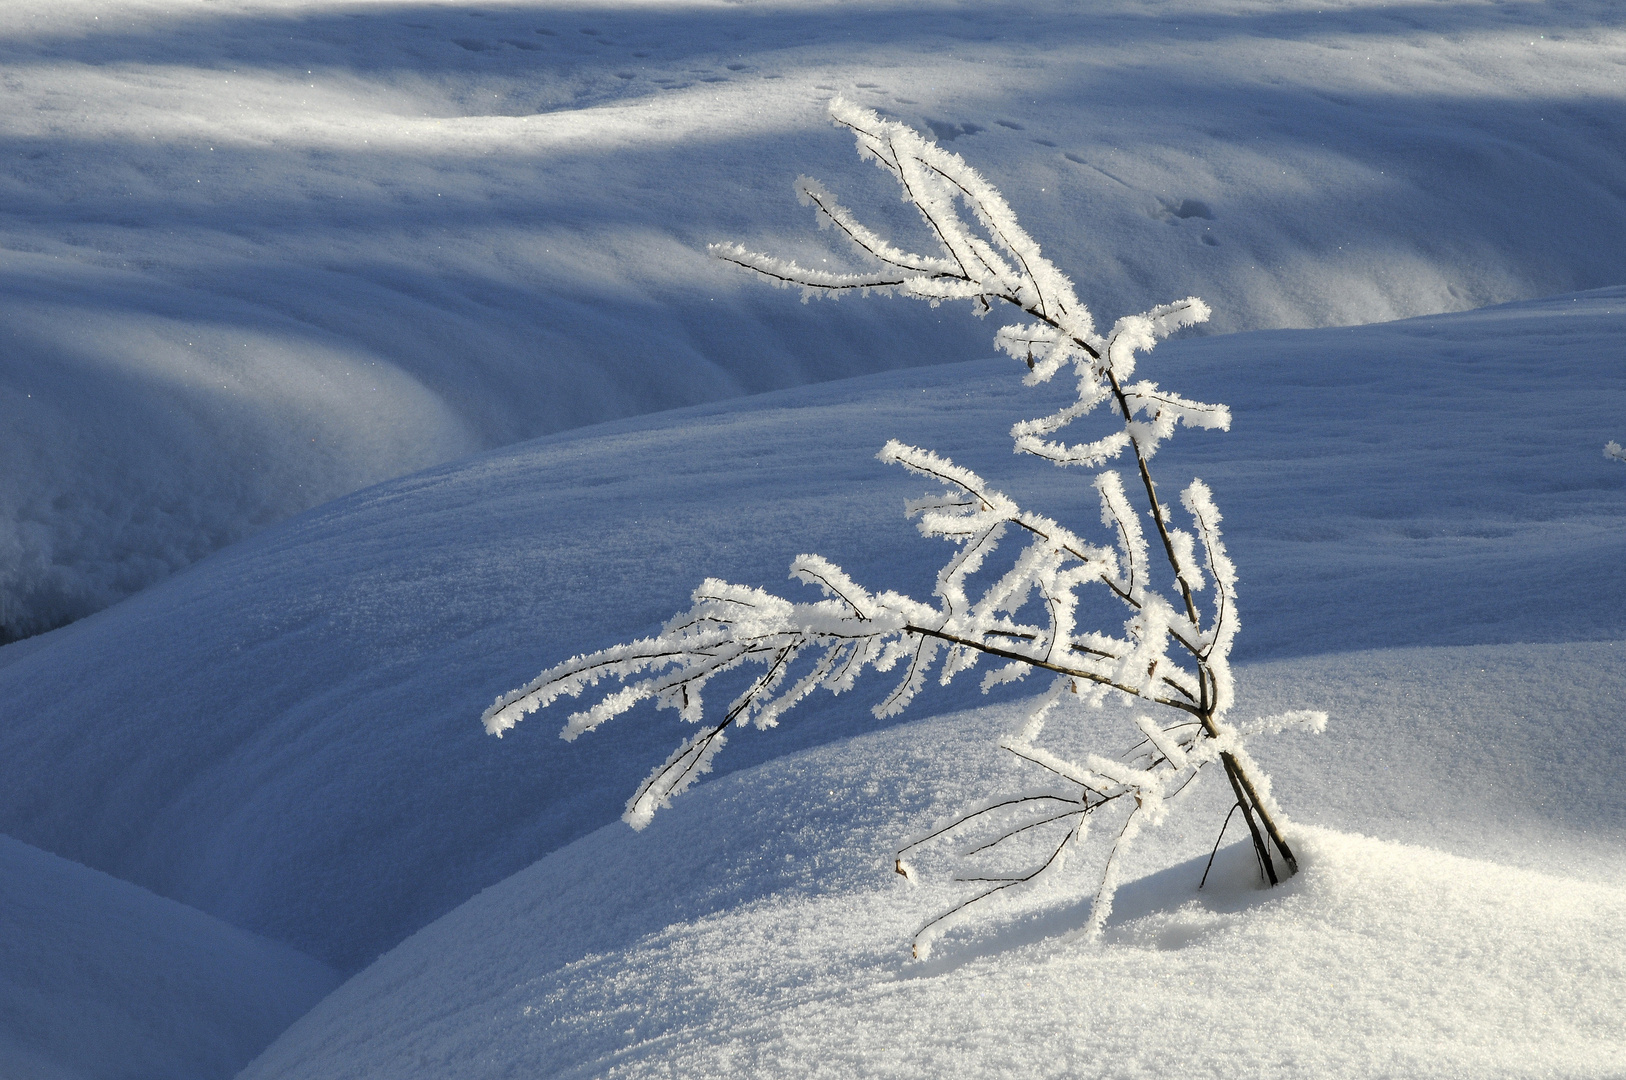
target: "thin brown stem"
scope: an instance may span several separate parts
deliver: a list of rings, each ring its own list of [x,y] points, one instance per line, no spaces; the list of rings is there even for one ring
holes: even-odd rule
[[[1278,885],[1278,879],[1269,853],[1254,817],[1254,808],[1250,803],[1246,788],[1242,782],[1241,771],[1237,765],[1233,756],[1228,753],[1221,753],[1221,760],[1251,835],[1257,857],[1270,885]]]
[[[1139,474],[1146,492],[1151,513],[1164,547],[1169,562],[1179,585],[1189,618],[1194,626],[1200,628],[1200,623],[1191,589],[1185,578],[1174,550],[1164,511],[1158,498],[1146,459],[1137,440],[1131,435],[1130,441],[1135,454]],[[1105,372],[1126,427],[1130,424],[1132,418],[1127,400],[1115,373],[1109,365]]]
[[[1027,664],[1034,667],[1082,679],[1119,690],[1132,696],[1144,696],[1139,688],[1120,683],[1096,673],[1049,662],[974,640],[932,629],[905,624],[904,632],[930,637],[965,646],[990,655]],[[1202,717],[1198,707],[1183,701],[1159,697],[1150,699],[1158,704],[1169,706]]]
[[[979,854],[1021,834],[1043,826],[1088,812],[1090,807],[1081,804],[1078,808],[1031,822],[1003,834],[995,839],[970,849],[960,852],[960,857],[967,857]]]
[[[1018,878],[1006,879],[1000,884],[960,903],[925,923],[914,935],[917,945],[912,950],[913,956],[919,957],[918,942],[922,934],[934,926],[962,910],[977,903],[998,892],[1033,880],[1043,874],[1055,861],[1070,841],[1074,834],[1070,831],[1057,846],[1046,861],[1030,873]]]
[[[1241,803],[1234,803],[1223,822],[1222,827],[1217,837],[1209,859],[1205,866],[1205,870],[1199,883],[1199,890],[1203,888],[1225,832],[1231,818],[1240,807]]]
[[[905,844],[895,851],[894,856],[898,858],[915,848],[972,821],[982,815],[1004,808],[1032,802],[1046,801],[1072,804],[1078,801],[1063,796],[1047,794],[1019,796],[999,801],[957,818],[942,826]]]
[[[1238,783],[1247,794],[1252,803],[1273,843],[1288,866],[1289,875],[1299,872],[1296,858],[1282,836],[1278,828],[1264,807],[1249,777],[1230,755],[1222,755],[1222,759],[1228,759],[1230,765],[1234,768]]]

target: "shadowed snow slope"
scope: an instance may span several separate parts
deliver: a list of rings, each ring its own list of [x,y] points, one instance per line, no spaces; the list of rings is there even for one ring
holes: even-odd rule
[[[1278,795],[1303,818],[1386,835],[1396,815],[1420,814],[1478,858],[1300,824],[1290,832],[1304,869],[1283,887],[1263,891],[1247,844],[1227,847],[1199,893],[1205,853],[1224,814],[1223,777],[1210,773],[1164,828],[1147,833],[1136,865],[1166,867],[1124,886],[1100,945],[1066,939],[1089,909],[1075,898],[1008,905],[1002,915],[950,934],[927,963],[908,961],[907,940],[919,924],[965,894],[938,864],[913,888],[889,870],[897,842],[985,798],[1039,781],[1000,759],[993,738],[1020,725],[1017,709],[997,707],[909,724],[771,762],[695,789],[638,834],[615,823],[542,860],[427,927],[335,992],[244,1071],[243,1080],[346,1078],[736,1076],[1170,1077],[1620,1076],[1626,1053],[1617,1007],[1626,978],[1626,813],[1613,764],[1626,742],[1615,716],[1626,687],[1626,647],[1609,645],[1392,650],[1243,669],[1244,683],[1273,697],[1338,708],[1330,738],[1289,736],[1255,742],[1274,767]],[[1436,700],[1473,702],[1472,718],[1343,709],[1369,680],[1405,684],[1423,670]],[[1506,760],[1519,762],[1520,779],[1565,792],[1575,811],[1568,826],[1537,822],[1521,790],[1496,782]],[[1133,738],[1127,714],[1072,705],[1049,728],[1081,740]],[[1524,678],[1493,693],[1480,672],[1518,669]],[[1580,840],[1590,852],[1583,878],[1560,852]],[[1351,688],[1336,702],[1318,696],[1331,684]],[[1509,812],[1534,829],[1504,829]],[[1539,725],[1516,720],[1544,706]]]
[[[0,836],[0,1075],[12,1080],[112,1080],[135,1077],[175,1080],[225,1080],[340,981],[331,969],[282,945],[261,939],[125,882]]]
[[[1528,3],[979,0],[865,4],[796,0],[751,3],[500,0],[474,6],[422,0],[9,0],[0,9],[0,461],[0,640],[83,616],[267,524],[352,489],[472,452],[607,419],[885,369],[967,359],[987,350],[958,313],[896,303],[807,308],[705,258],[705,242],[732,238],[811,261],[845,259],[788,194],[796,172],[814,173],[883,217],[908,213],[823,116],[833,92],[930,131],[990,176],[1105,321],[1195,292],[1214,304],[1218,331],[1368,322],[1611,285],[1626,262],[1626,103],[1619,61],[1626,11],[1610,0]],[[901,240],[919,226],[882,220]]]
[[[632,788],[682,737],[670,716],[636,713],[572,745],[555,738],[564,714],[533,717],[500,742],[481,733],[479,711],[496,696],[567,656],[650,631],[708,574],[774,587],[798,552],[825,553],[867,584],[927,594],[947,547],[918,537],[899,510],[926,486],[872,457],[889,435],[930,447],[976,469],[1029,506],[1091,531],[1100,518],[1087,477],[1010,453],[1009,424],[1050,411],[1068,388],[1023,389],[1020,364],[984,361],[830,383],[553,436],[370,488],[279,525],[122,604],[52,633],[0,648],[0,829],[353,971],[467,898],[616,817]],[[1212,485],[1241,577],[1242,661],[1392,646],[1616,640],[1626,636],[1626,471],[1600,452],[1626,419],[1626,289],[1610,290],[1366,328],[1266,332],[1168,342],[1141,370],[1185,394],[1232,405],[1233,431],[1182,433],[1157,458],[1163,483],[1176,491],[1194,471]],[[717,760],[724,771],[877,726],[866,709],[885,692],[879,683],[838,699],[813,698],[772,734],[744,734]],[[1381,708],[1421,717],[1442,704],[1423,670]],[[970,685],[929,694],[914,715],[980,701]]]

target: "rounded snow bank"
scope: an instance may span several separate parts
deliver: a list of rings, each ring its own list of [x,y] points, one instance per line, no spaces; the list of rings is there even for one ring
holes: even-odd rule
[[[886,219],[897,198],[827,125],[822,105],[836,90],[929,132],[991,178],[1104,321],[1191,293],[1215,305],[1217,330],[1361,323],[1609,284],[1626,261],[1620,4],[1601,0],[1565,4],[1187,3],[1036,1],[977,5],[985,36],[956,5],[720,4],[360,3],[353,0],[179,0],[111,5],[80,0],[5,0],[0,15],[8,108],[0,114],[0,462],[0,635],[30,634],[105,606],[278,519],[386,476],[577,424],[978,352],[988,341],[961,313],[893,303],[805,307],[707,259],[705,244],[722,239],[839,266],[852,255],[789,196],[798,171],[822,178],[900,243],[920,237],[918,221]]]
[[[631,788],[679,741],[669,716],[641,712],[571,745],[555,737],[564,716],[536,715],[500,742],[483,734],[477,716],[492,699],[567,656],[645,633],[680,608],[705,576],[806,594],[784,576],[800,552],[827,555],[867,585],[927,594],[946,546],[920,537],[900,509],[930,486],[873,458],[889,436],[951,455],[1033,509],[1091,530],[1101,513],[1084,476],[1011,454],[1010,424],[1057,408],[1071,387],[1023,388],[1020,363],[984,361],[830,383],[558,435],[374,487],[277,526],[94,618],[0,650],[0,832],[131,881],[353,972],[474,894],[615,818]],[[1618,639],[1626,634],[1626,471],[1599,451],[1626,430],[1626,288],[1380,326],[1213,337],[1166,343],[1141,370],[1194,397],[1232,406],[1232,433],[1195,432],[1170,442],[1156,460],[1166,485],[1198,474],[1214,489],[1244,591],[1239,659],[1337,653],[1378,646]],[[1484,754],[1483,716],[1549,716],[1552,703],[1518,681],[1527,660],[1564,693],[1613,675],[1565,715],[1616,715],[1626,664],[1563,644],[1534,661],[1522,652],[1455,660],[1448,680],[1434,659],[1345,676],[1332,666],[1317,695],[1280,706],[1337,709],[1351,688],[1396,687],[1376,711],[1410,721],[1451,702],[1453,752]],[[724,771],[867,729],[879,687],[812,702],[778,730],[739,738],[718,760]],[[1365,831],[1366,791],[1352,791],[1335,826]],[[919,713],[978,702],[970,681]],[[1517,786],[1505,770],[1487,776],[1484,791]],[[1496,812],[1528,802],[1520,790]]]
[[[199,1080],[228,1077],[338,983],[333,970],[289,948],[251,935],[185,906],[0,835],[0,1077],[41,1080],[141,1077]]]
[[[393,950],[298,1022],[241,1075],[244,1080],[339,1077],[924,1076],[1263,1076],[1620,1075],[1626,1056],[1616,1005],[1626,978],[1626,896],[1617,888],[1310,826],[1293,830],[1304,871],[1277,890],[1261,889],[1246,845],[1223,848],[1205,889],[1196,889],[1224,805],[1213,775],[1166,827],[1148,834],[1100,944],[1069,940],[1089,902],[1011,908],[947,937],[927,964],[908,959],[909,935],[963,890],[936,872],[914,887],[889,871],[896,841],[980,797],[1015,787],[1025,778],[998,757],[990,738],[1018,722],[1011,708],[991,708],[892,729],[784,758],[697,788],[640,834],[612,824],[484,892]],[[1290,769],[1278,770],[1279,793],[1295,807],[1320,799]],[[1282,752],[1301,755],[1316,739],[1282,739]]]

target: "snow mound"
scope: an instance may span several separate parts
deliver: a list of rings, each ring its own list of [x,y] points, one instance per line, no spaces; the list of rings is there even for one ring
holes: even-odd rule
[[[481,733],[478,714],[497,696],[565,657],[644,633],[681,607],[705,576],[776,587],[798,553],[821,552],[870,585],[926,593],[939,555],[900,512],[925,486],[872,457],[889,436],[945,453],[1028,505],[1088,529],[1100,518],[1092,489],[1076,475],[1010,453],[1010,423],[1047,412],[1060,400],[1020,386],[1021,365],[989,361],[863,377],[564,433],[383,484],[317,509],[224,551],[142,595],[65,629],[0,648],[0,829],[353,971],[470,896],[618,816],[629,791],[681,740],[669,717],[638,714],[573,745],[555,738],[563,718],[535,717],[500,742]],[[1158,459],[1168,483],[1195,472],[1213,487],[1240,576],[1243,625],[1238,662],[1395,645],[1598,641],[1626,637],[1626,472],[1598,452],[1626,416],[1626,374],[1617,357],[1626,329],[1626,289],[1362,328],[1270,332],[1170,342],[1155,354],[1155,376],[1195,397],[1231,405],[1231,434],[1198,433],[1169,445]],[[879,692],[815,701],[768,736],[741,736],[717,761],[727,771],[876,726],[867,711]],[[1423,716],[1437,698],[1426,679],[1407,677],[1404,709]],[[926,713],[980,701],[972,688],[922,700]],[[1584,681],[1585,668],[1560,649],[1548,661]],[[1464,679],[1465,701],[1499,703]]]
[[[221,1080],[232,1075],[293,1021],[340,982],[329,968],[293,950],[243,932],[202,913],[0,835],[0,1075],[18,1080],[110,1080],[123,1077],[161,1077],[167,1080]]]
[[[274,521],[386,477],[570,426],[879,370],[974,357],[987,349],[959,314],[893,304],[846,304],[836,317],[707,260],[706,243],[732,239],[804,259],[846,261],[789,195],[793,175],[806,171],[859,200],[879,190],[822,112],[835,92],[933,133],[994,180],[1104,321],[1191,293],[1212,303],[1219,331],[1361,323],[1611,285],[1626,259],[1620,4],[1604,0],[1552,5],[1220,0],[1199,4],[993,0],[975,8],[785,0],[754,4],[357,3],[352,0],[172,0],[115,5],[85,0],[9,0],[0,7],[0,60],[8,100],[0,121],[0,485],[0,637],[35,632],[102,607]],[[900,241],[919,223],[888,222]]]
[[[1441,825],[1488,821],[1494,844],[1478,859],[1302,823],[1291,830],[1304,870],[1281,888],[1264,890],[1246,844],[1224,848],[1204,889],[1196,888],[1225,804],[1214,775],[1169,826],[1145,835],[1138,879],[1123,887],[1099,947],[1066,939],[1085,920],[1089,901],[1050,909],[1018,908],[951,935],[926,964],[907,959],[911,932],[961,893],[939,875],[914,888],[889,871],[899,839],[1021,779],[997,754],[991,736],[1021,723],[1015,709],[990,708],[858,737],[739,772],[689,793],[641,834],[613,824],[536,863],[410,938],[302,1018],[243,1073],[243,1079],[446,1076],[1160,1076],[1615,1076],[1626,1063],[1616,1003],[1626,979],[1626,946],[1617,931],[1626,915],[1626,836],[1607,760],[1626,745],[1618,727],[1607,732],[1575,779],[1613,802],[1614,820],[1587,836],[1612,879],[1571,878],[1543,842],[1497,833],[1495,808],[1435,806]],[[1394,782],[1380,762],[1404,749],[1404,725],[1385,715],[1341,718],[1377,756],[1322,761],[1314,781],[1279,769],[1277,792],[1291,809],[1381,831],[1388,825],[1382,794],[1351,815],[1329,797]],[[1538,729],[1483,732],[1503,757],[1556,769],[1551,750],[1582,737],[1593,718],[1555,709]],[[1488,778],[1495,768],[1441,753],[1416,757],[1411,778],[1461,767],[1463,785]],[[1395,674],[1439,658],[1431,649],[1354,657],[1355,666]],[[1278,756],[1318,755],[1314,736],[1279,739]],[[1544,860],[1549,873],[1506,865],[1502,853]],[[1461,673],[1436,672],[1442,697],[1462,691]],[[1461,649],[1458,663],[1487,662],[1489,650]],[[1072,718],[1093,731],[1100,721],[1078,706]],[[1534,671],[1541,656],[1517,656]]]

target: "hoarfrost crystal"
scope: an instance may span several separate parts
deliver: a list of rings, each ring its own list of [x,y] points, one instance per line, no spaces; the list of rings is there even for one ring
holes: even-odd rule
[[[1046,382],[1070,366],[1078,385],[1073,403],[1010,429],[1015,450],[1065,466],[1097,468],[1130,454],[1146,506],[1137,511],[1117,470],[1103,470],[1094,479],[1106,541],[1098,543],[1017,504],[975,473],[929,450],[890,441],[877,456],[940,484],[941,490],[907,504],[923,535],[953,544],[929,601],[863,587],[822,556],[801,555],[789,575],[820,590],[823,599],[797,603],[753,587],[707,579],[658,636],[568,659],[496,701],[483,716],[487,731],[499,736],[531,711],[614,678],[622,685],[570,716],[561,734],[570,741],[647,699],[701,727],[632,793],[623,818],[637,829],[705,772],[734,725],[770,726],[815,689],[843,692],[867,669],[899,674],[873,711],[882,718],[902,711],[934,675],[943,685],[987,660],[983,690],[1042,671],[1050,680],[1021,729],[1000,746],[1047,773],[1057,787],[999,798],[908,841],[894,855],[896,871],[915,881],[913,852],[950,834],[992,833],[961,854],[989,856],[1045,836],[1037,863],[1015,871],[973,872],[954,879],[977,885],[965,899],[926,923],[913,940],[917,957],[985,899],[1044,886],[1086,840],[1095,812],[1114,804],[1131,807],[1105,854],[1086,935],[1097,933],[1109,912],[1125,849],[1144,824],[1156,824],[1205,764],[1220,762],[1249,828],[1262,871],[1272,883],[1297,869],[1267,777],[1246,751],[1245,735],[1296,726],[1320,730],[1325,714],[1300,711],[1238,727],[1225,718],[1233,697],[1229,653],[1238,627],[1235,570],[1224,548],[1212,493],[1197,479],[1180,496],[1189,524],[1181,529],[1157,496],[1148,463],[1179,425],[1226,430],[1231,418],[1225,406],[1192,401],[1134,377],[1138,357],[1176,329],[1207,320],[1209,308],[1194,296],[1119,319],[1103,337],[1070,283],[1023,230],[999,192],[959,158],[909,128],[838,99],[829,106],[832,119],[855,134],[861,155],[893,174],[941,249],[934,255],[910,254],[862,223],[821,183],[804,177],[795,185],[802,200],[880,266],[854,273],[813,269],[733,244],[712,245],[714,255],[809,296],[876,291],[929,301],[968,300],[980,316],[1001,303],[1019,308],[1029,320],[997,330],[996,347],[1027,364],[1027,384]],[[1139,739],[1125,754],[1069,760],[1039,743],[1046,719],[1069,692],[1098,703],[1111,692],[1147,708],[1133,719]],[[763,669],[716,717],[707,720],[704,694],[711,679],[745,665]],[[1126,612],[1121,628],[1079,627],[1080,592],[1103,588]],[[1062,442],[1061,433],[1105,402],[1120,417],[1120,429],[1081,443]],[[981,573],[1006,539],[1018,549],[1002,574]],[[1159,570],[1142,524],[1149,519],[1165,558]]]

